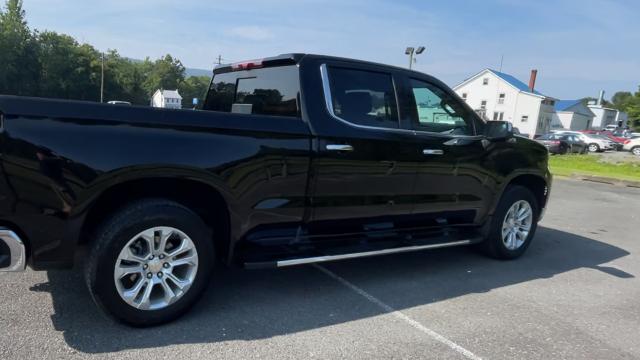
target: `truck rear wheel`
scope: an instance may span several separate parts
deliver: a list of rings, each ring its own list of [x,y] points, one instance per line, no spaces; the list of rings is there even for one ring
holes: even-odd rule
[[[489,228],[488,235],[482,245],[486,253],[490,256],[499,259],[514,259],[520,257],[526,250],[530,244],[537,228],[537,223],[539,215],[539,208],[535,197],[531,191],[525,187],[514,185],[508,187],[505,191],[496,209]]]
[[[86,283],[94,300],[105,312],[118,320],[134,326],[151,326],[171,321],[183,314],[195,303],[206,287],[214,261],[214,248],[210,229],[204,223],[200,217],[187,208],[177,203],[161,199],[144,199],[131,204],[123,208],[102,224],[95,233],[95,239],[85,266]]]

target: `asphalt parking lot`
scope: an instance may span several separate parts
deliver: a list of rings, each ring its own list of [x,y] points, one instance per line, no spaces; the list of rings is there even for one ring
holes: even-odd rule
[[[137,359],[170,358],[292,358],[336,358],[549,359],[640,359],[640,189],[566,180],[556,180],[547,214],[528,253],[518,261],[502,262],[488,259],[466,248],[451,249],[348,261],[323,265],[264,271],[220,270],[201,302],[186,316],[175,323],[150,329],[132,329],[104,319],[90,300],[79,271],[59,271],[0,274],[0,359],[37,358],[133,358]]]

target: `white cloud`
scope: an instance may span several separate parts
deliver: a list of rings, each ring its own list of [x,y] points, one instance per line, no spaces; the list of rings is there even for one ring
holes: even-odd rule
[[[236,26],[238,27],[233,27],[224,32],[227,34],[227,35],[248,40],[257,41],[274,39],[275,35],[268,29],[263,27],[257,26]]]

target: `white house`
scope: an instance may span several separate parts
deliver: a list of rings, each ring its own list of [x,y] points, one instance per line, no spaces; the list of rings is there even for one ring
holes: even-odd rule
[[[151,106],[154,107],[181,109],[182,107],[182,97],[177,90],[166,90],[158,89],[153,95],[151,99]]]
[[[476,111],[490,120],[503,120],[511,122],[522,134],[526,134],[532,137],[546,133],[551,129],[551,123],[554,112],[555,99],[544,95],[535,90],[536,70],[532,70],[529,86],[511,75],[489,69],[485,69],[454,87],[455,91]]]
[[[585,130],[589,130],[592,125],[595,115],[585,103],[583,100],[559,100],[555,102],[555,112],[553,116],[551,125],[552,129],[562,129],[578,131]]]
[[[604,129],[608,125],[617,125],[616,120],[618,111],[614,109],[605,107],[601,105],[597,104],[589,104],[588,107],[595,115],[592,126],[593,129],[596,130]]]

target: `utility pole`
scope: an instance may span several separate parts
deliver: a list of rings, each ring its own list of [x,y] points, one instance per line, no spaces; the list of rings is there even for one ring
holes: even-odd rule
[[[102,62],[101,71],[101,83],[100,98],[100,102],[103,103],[104,101],[104,71],[105,59],[104,52],[102,52],[101,55]]]

